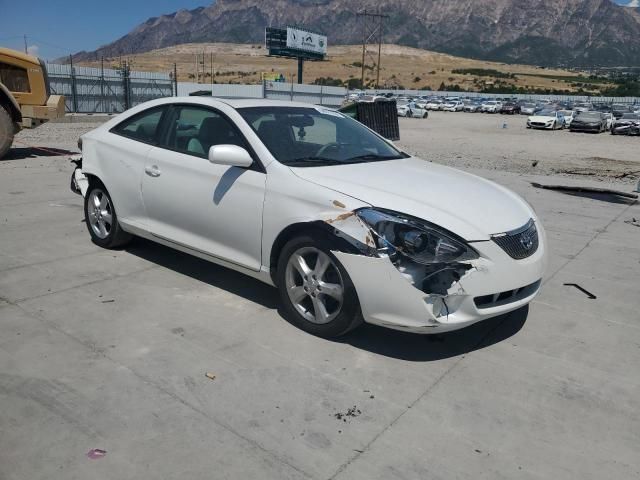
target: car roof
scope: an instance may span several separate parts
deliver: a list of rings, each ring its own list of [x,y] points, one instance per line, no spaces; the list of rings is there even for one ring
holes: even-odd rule
[[[183,96],[181,97],[167,97],[155,100],[139,105],[148,107],[166,104],[185,103],[189,103],[215,107],[221,104],[225,104],[235,109],[257,107],[288,107],[311,108],[316,108],[317,106],[309,103],[253,98],[243,98],[229,99],[216,97],[202,96]]]

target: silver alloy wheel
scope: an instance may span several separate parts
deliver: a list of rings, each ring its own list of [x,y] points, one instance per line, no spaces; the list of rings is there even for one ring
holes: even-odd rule
[[[341,311],[344,298],[344,284],[339,269],[327,254],[314,247],[304,247],[295,251],[288,260],[285,273],[285,286],[290,300],[294,308],[307,320],[316,324],[326,324],[335,319]]]
[[[108,198],[105,192],[98,188],[94,188],[91,192],[89,197],[87,206],[88,220],[95,235],[102,240],[108,237],[112,229],[112,208]]]

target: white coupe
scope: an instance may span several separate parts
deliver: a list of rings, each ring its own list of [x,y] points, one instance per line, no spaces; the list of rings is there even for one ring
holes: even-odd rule
[[[428,111],[423,107],[417,104],[412,102],[406,103],[397,103],[397,110],[398,116],[402,117],[415,118],[428,118]]]
[[[442,111],[452,112],[456,112],[463,111],[464,107],[464,103],[461,101],[452,101],[445,103],[442,108]]]
[[[556,130],[557,129],[564,129],[566,125],[565,122],[565,118],[561,111],[549,110],[543,110],[533,116],[528,117],[527,122],[527,128]]]
[[[361,124],[333,110],[307,104],[259,100],[222,100],[200,97],[158,99],[133,108],[81,137],[82,158],[72,177],[72,189],[84,196],[86,224],[93,243],[105,248],[122,247],[137,235],[244,273],[278,288],[286,319],[317,336],[333,337],[347,333],[363,321],[405,331],[431,333],[453,330],[523,307],[537,295],[545,268],[546,238],[538,217],[528,203],[506,188],[474,175],[412,157]]]

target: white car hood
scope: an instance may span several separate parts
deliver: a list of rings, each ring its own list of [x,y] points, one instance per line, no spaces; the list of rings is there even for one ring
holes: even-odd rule
[[[529,206],[518,195],[503,187],[480,177],[451,168],[413,157],[405,159],[337,166],[291,168],[295,175],[303,179],[350,196],[376,207],[397,211],[429,221],[454,233],[469,241],[488,240],[490,235],[510,231],[525,225],[534,215]]]
[[[547,122],[556,120],[556,118],[555,117],[543,116],[531,116],[530,118],[529,116],[529,121],[536,122]]]

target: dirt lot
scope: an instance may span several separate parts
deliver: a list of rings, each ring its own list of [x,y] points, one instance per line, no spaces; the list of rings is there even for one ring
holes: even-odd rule
[[[344,480],[457,479],[465,480],[630,479],[640,477],[640,316],[638,312],[640,255],[640,205],[609,198],[587,198],[531,188],[530,181],[601,185],[600,176],[567,178],[539,175],[569,163],[584,166],[591,157],[608,158],[595,167],[623,162],[636,169],[638,139],[523,130],[521,118],[508,118],[508,129],[500,128],[501,117],[438,113],[426,121],[403,120],[403,144],[436,161],[452,163],[513,189],[533,205],[546,229],[550,259],[541,292],[529,307],[444,336],[418,336],[366,325],[338,341],[320,340],[289,325],[280,315],[274,288],[198,259],[140,239],[123,250],[105,251],[92,244],[84,223],[82,199],[69,191],[70,164],[56,149],[74,150],[78,134],[95,126],[87,123],[49,125],[19,135],[20,144],[0,166],[0,476],[3,480],[168,479],[335,479]],[[608,183],[628,191],[631,185],[603,176]],[[570,283],[578,285],[597,297],[591,298]],[[46,151],[31,149],[23,144],[44,147]]]
[[[467,113],[431,112],[427,120],[411,119],[401,119],[401,140],[399,144],[409,152],[428,160],[457,167],[474,168],[522,173],[565,176],[586,177],[602,181],[619,180],[627,182],[637,182],[640,175],[640,137],[629,137],[613,136],[608,133],[598,134],[573,133],[566,130],[547,131],[526,129],[526,116],[509,116]]]

